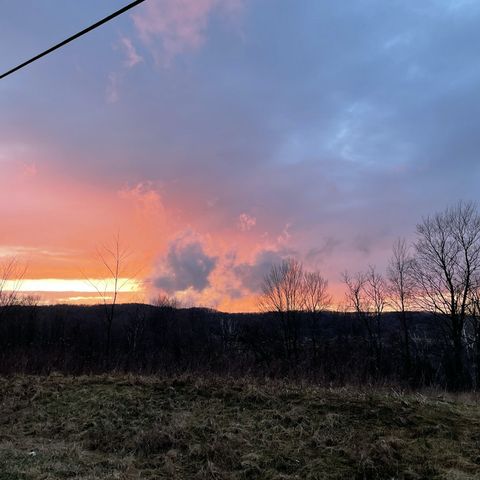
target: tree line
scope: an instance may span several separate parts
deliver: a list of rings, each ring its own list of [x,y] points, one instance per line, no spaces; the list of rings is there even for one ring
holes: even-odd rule
[[[403,377],[410,378],[417,359],[412,352],[412,333],[410,324],[413,311],[428,312],[434,317],[441,332],[446,383],[452,389],[472,388],[477,389],[480,383],[480,217],[476,205],[471,202],[461,202],[422,220],[416,227],[416,240],[409,246],[404,239],[399,239],[394,243],[387,270],[384,275],[371,265],[364,271],[352,273],[344,272],[342,276],[346,289],[346,304],[364,330],[370,370],[374,376],[381,370],[386,354],[382,329],[384,325],[382,319],[386,310],[394,310],[398,316],[402,353]],[[278,266],[274,266],[264,280],[262,298],[260,304],[263,309],[278,313],[285,340],[285,351],[290,355],[297,356],[300,343],[295,317],[300,312],[313,312],[326,309],[329,305],[328,282],[319,272],[305,272],[301,263],[294,259],[288,259]],[[316,349],[316,339],[312,333],[312,344]]]
[[[417,226],[415,239],[410,246],[403,238],[396,240],[386,272],[381,272],[373,265],[363,271],[342,273],[346,294],[346,309],[332,313],[332,302],[327,279],[319,272],[307,271],[299,261],[290,258],[272,267],[264,279],[257,314],[227,314],[207,309],[180,309],[173,299],[161,297],[152,305],[116,305],[116,294],[110,299],[100,290],[103,305],[92,307],[57,306],[39,306],[36,297],[21,297],[16,288],[5,288],[9,280],[21,278],[24,272],[14,260],[5,263],[0,272],[0,373],[58,371],[81,373],[118,370],[148,373],[199,370],[220,373],[279,376],[290,375],[324,382],[347,383],[392,383],[410,386],[434,385],[455,390],[478,389],[480,382],[480,216],[474,203],[462,202],[421,220]],[[124,257],[117,238],[115,246],[102,260],[117,281]]]

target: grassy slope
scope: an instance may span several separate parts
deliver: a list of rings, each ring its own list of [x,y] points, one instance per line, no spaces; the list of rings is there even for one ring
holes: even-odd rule
[[[364,393],[351,389],[321,389],[276,383],[263,385],[241,381],[120,377],[92,377],[70,378],[54,376],[48,378],[22,377],[0,380],[0,480],[80,478],[85,479],[123,479],[146,478],[193,479],[260,479],[448,478],[457,479],[480,478],[480,407],[458,400],[454,401],[388,393]]]

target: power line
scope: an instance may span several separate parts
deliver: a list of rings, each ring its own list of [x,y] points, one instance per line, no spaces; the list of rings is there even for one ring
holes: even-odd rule
[[[118,16],[135,7],[146,0],[136,0],[92,25],[66,39],[50,48],[35,56],[6,72],[0,75],[0,80],[13,73],[41,58],[73,41],[91,31],[113,19]]]

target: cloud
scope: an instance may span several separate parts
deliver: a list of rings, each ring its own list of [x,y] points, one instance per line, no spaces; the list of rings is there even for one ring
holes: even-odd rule
[[[474,119],[480,117],[478,47],[480,40],[480,2],[436,0],[334,2],[271,0],[252,3],[242,22],[243,38],[223,29],[229,3],[218,0],[151,0],[135,11],[135,21],[127,35],[138,53],[156,52],[162,64],[180,54],[196,51],[195,58],[183,58],[161,76],[139,67],[129,76],[125,66],[109,78],[109,101],[122,101],[114,108],[100,108],[91,86],[95,78],[105,79],[114,68],[110,45],[115,41],[128,60],[128,45],[120,45],[117,30],[105,30],[112,42],[82,42],[77,45],[85,50],[82,74],[61,63],[26,79],[25,85],[1,83],[0,152],[3,216],[8,223],[9,243],[39,242],[38,234],[57,246],[60,238],[79,238],[80,228],[94,238],[107,222],[115,230],[116,216],[137,221],[138,209],[157,201],[138,181],[145,178],[162,187],[161,201],[174,227],[152,226],[148,216],[140,215],[149,236],[130,224],[126,227],[144,251],[146,241],[154,252],[167,250],[168,233],[190,228],[209,236],[208,252],[220,256],[228,248],[239,253],[235,271],[248,289],[257,288],[271,258],[281,259],[278,250],[286,246],[296,249],[307,267],[318,265],[333,282],[343,269],[360,270],[370,261],[382,269],[396,235],[412,236],[419,218],[461,197],[480,200],[478,185],[480,139]],[[85,181],[88,187],[71,200],[71,187],[62,190],[57,180],[39,193],[37,185],[48,168]],[[222,268],[217,264],[208,279],[211,286],[201,294],[206,298],[231,284],[216,278]],[[37,164],[39,172],[34,178],[18,178],[14,165]],[[106,200],[99,193],[93,196],[88,188],[92,186],[115,190],[111,207],[99,208]],[[60,220],[63,227],[55,236],[40,226]],[[0,21],[7,37],[16,38],[5,14]],[[22,12],[16,2],[9,2],[8,12]],[[238,218],[242,211],[256,220],[254,228],[249,218]],[[253,259],[249,256],[260,248],[267,252]],[[126,185],[122,202],[118,196],[119,187]],[[127,218],[125,208],[133,210]]]
[[[143,214],[150,216],[164,213],[164,209],[162,203],[160,195],[154,187],[153,183],[148,181],[140,182],[133,186],[127,185],[118,191],[119,198],[132,202],[139,211]]]
[[[245,232],[251,230],[256,224],[256,218],[246,213],[242,213],[239,217],[238,222],[238,226],[241,231]]]
[[[261,290],[262,284],[266,274],[269,272],[272,266],[280,263],[293,252],[286,250],[274,250],[266,249],[257,253],[253,262],[249,263],[240,263],[234,267],[234,271],[242,286],[248,291],[254,293],[259,293]]]
[[[372,239],[367,235],[361,234],[354,236],[353,243],[355,249],[356,249],[363,254],[368,255],[371,253],[372,245]]]
[[[168,64],[174,57],[183,52],[198,49],[205,41],[209,19],[214,11],[223,11],[230,15],[239,10],[242,4],[241,0],[157,0],[152,2],[148,2],[139,13],[132,15],[135,27],[142,41],[147,45],[154,48],[157,59],[162,63]]]
[[[322,246],[318,247],[316,246],[309,249],[305,256],[305,259],[308,264],[316,264],[320,263],[325,260],[326,257],[330,257],[341,244],[341,240],[330,236],[325,238]]]
[[[214,269],[217,263],[217,257],[211,256],[205,253],[202,243],[198,240],[181,237],[174,240],[170,245],[166,257],[162,263],[161,269],[162,271],[154,280],[154,286],[170,294],[191,289],[201,292],[210,286],[209,276]]]
[[[120,39],[120,43],[123,49],[126,56],[124,63],[128,68],[132,68],[143,61],[143,57],[138,54],[133,44],[131,39],[127,37],[123,37]]]

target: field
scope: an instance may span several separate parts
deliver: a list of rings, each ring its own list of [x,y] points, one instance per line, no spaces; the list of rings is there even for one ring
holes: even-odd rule
[[[480,479],[480,409],[473,396],[463,398],[434,395],[402,394],[391,390],[327,389],[289,383],[184,377],[168,378],[117,376],[66,377],[54,375],[47,377],[18,376],[0,379],[0,480],[47,479],[290,479]]]

